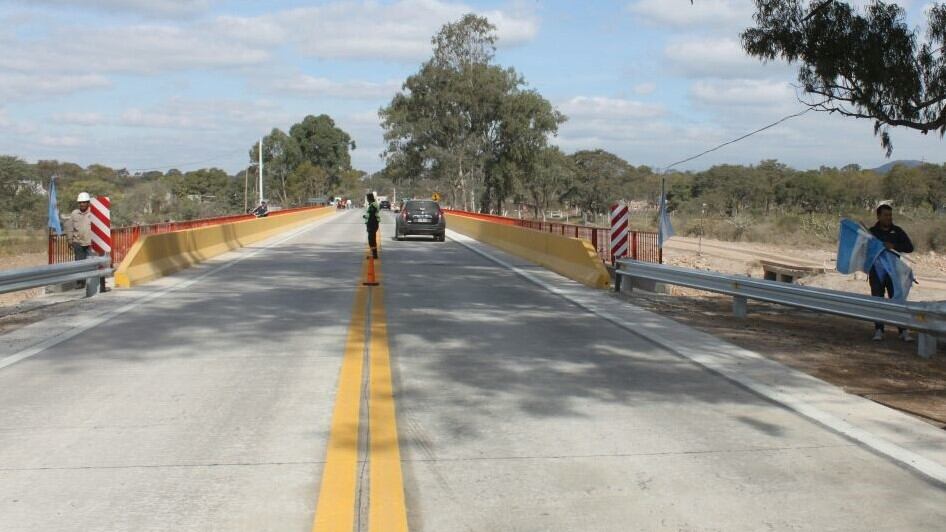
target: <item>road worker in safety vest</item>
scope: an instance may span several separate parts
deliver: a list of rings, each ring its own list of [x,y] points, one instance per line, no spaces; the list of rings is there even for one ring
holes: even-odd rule
[[[367,211],[364,217],[368,234],[368,242],[372,255],[376,260],[378,258],[377,239],[377,234],[380,224],[380,206],[376,200],[373,193],[366,194]]]

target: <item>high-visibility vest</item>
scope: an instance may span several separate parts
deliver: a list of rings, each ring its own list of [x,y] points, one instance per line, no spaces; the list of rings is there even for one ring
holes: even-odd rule
[[[381,220],[380,217],[380,207],[378,202],[374,202],[369,204],[367,212],[363,217],[366,224],[371,223],[372,219],[379,224]]]

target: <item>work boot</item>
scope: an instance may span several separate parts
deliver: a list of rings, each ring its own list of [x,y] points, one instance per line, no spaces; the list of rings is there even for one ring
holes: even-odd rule
[[[873,341],[882,341],[884,338],[884,330],[882,329],[875,329],[875,332],[873,336]]]
[[[907,343],[910,343],[914,341],[913,337],[910,335],[909,331],[905,330],[904,330],[900,332],[899,337],[901,340]]]

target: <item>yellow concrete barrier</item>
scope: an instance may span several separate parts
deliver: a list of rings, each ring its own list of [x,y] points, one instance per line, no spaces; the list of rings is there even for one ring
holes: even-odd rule
[[[336,213],[334,208],[319,208],[249,220],[160,234],[148,235],[138,240],[131,248],[115,272],[115,286],[126,288],[139,285],[186,268],[221,254],[261,240],[298,225]]]
[[[610,285],[610,275],[591,244],[583,240],[469,217],[451,212],[447,214],[447,228],[540,265],[569,278],[595,288],[604,288]]]

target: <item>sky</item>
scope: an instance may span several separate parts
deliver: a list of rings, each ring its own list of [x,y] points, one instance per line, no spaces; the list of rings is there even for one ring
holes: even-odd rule
[[[0,0],[0,152],[29,160],[54,159],[86,165],[96,163],[137,171],[220,167],[234,173],[249,165],[249,147],[275,127],[285,130],[308,114],[328,114],[354,138],[353,166],[371,172],[383,168],[383,139],[377,113],[431,54],[430,38],[443,25],[471,11],[486,17],[498,27],[497,63],[514,69],[569,118],[552,141],[568,153],[582,149],[607,149],[634,164],[661,168],[804,109],[797,96],[797,68],[778,62],[766,64],[744,55],[738,34],[752,23],[753,2],[745,0],[637,0],[618,2],[396,0],[392,1],[212,0]],[[800,169],[856,163],[872,168],[888,161],[870,122],[811,112],[677,168],[697,170],[721,163],[750,164],[774,158]],[[946,145],[938,135],[893,128],[894,158],[946,163]],[[899,1],[907,9],[909,22],[921,31],[927,2]]]

